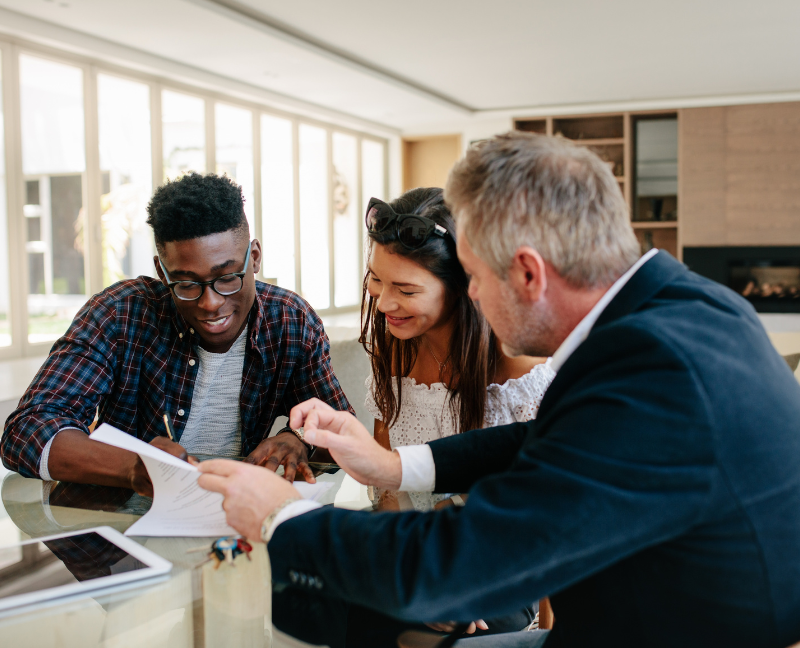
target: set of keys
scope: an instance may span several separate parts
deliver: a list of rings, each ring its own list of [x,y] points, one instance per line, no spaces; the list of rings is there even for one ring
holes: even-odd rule
[[[193,553],[203,551],[208,551],[207,557],[203,560],[195,565],[195,569],[211,561],[215,562],[214,568],[216,571],[223,562],[226,562],[232,566],[235,566],[235,559],[238,555],[245,554],[249,562],[253,559],[249,555],[253,548],[242,535],[236,535],[219,538],[212,543],[209,552],[207,546],[199,547],[187,550],[187,553]]]

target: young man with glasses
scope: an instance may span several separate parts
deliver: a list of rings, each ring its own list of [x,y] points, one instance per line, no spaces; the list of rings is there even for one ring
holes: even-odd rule
[[[157,189],[148,208],[148,223],[153,227],[158,256],[153,259],[159,279],[142,277],[117,283],[89,300],[53,350],[7,423],[2,440],[3,463],[28,477],[126,487],[149,496],[152,487],[141,460],[132,453],[90,440],[86,434],[95,417],[177,456],[198,455],[245,456],[247,461],[274,469],[283,464],[287,480],[299,474],[314,481],[307,463],[311,449],[287,427],[272,439],[267,437],[276,418],[310,397],[316,397],[339,409],[350,409],[330,365],[329,345],[320,320],[308,304],[292,292],[255,281],[263,257],[259,241],[250,239],[240,186],[223,176],[190,174]],[[174,428],[174,442],[167,437],[164,414]]]

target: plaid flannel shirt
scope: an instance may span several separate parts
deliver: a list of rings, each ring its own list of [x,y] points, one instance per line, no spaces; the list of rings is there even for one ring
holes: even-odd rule
[[[41,454],[48,441],[63,428],[77,428],[87,433],[99,407],[99,419],[147,442],[164,433],[162,413],[170,411],[178,437],[187,423],[198,368],[196,347],[201,339],[177,312],[169,290],[156,279],[141,277],[117,283],[91,298],[80,311],[65,335],[57,341],[16,409],[7,420],[0,445],[4,466],[27,477],[38,477]],[[249,327],[240,396],[243,454],[249,454],[268,434],[277,416],[287,415],[293,406],[315,396],[338,410],[351,409],[331,368],[328,340],[319,317],[303,299],[287,290],[256,281],[256,296],[248,320]]]

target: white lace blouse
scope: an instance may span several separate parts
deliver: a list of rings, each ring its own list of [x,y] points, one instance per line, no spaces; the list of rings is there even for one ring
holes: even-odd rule
[[[418,385],[414,379],[405,377],[402,380],[402,394],[398,417],[388,431],[391,449],[401,446],[422,444],[455,434],[458,427],[450,405],[450,392],[443,383],[434,383],[429,386]],[[536,365],[528,374],[516,379],[511,379],[502,384],[488,385],[483,427],[491,427],[535,419],[544,394],[555,376],[549,360],[545,364]],[[448,495],[432,495],[428,493],[411,493],[411,499],[417,509],[428,509],[437,501],[445,499]],[[366,408],[376,419],[383,420],[373,395],[373,380],[371,374],[365,382],[367,389]]]

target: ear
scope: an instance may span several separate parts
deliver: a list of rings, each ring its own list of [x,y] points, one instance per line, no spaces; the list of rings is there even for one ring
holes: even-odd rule
[[[262,253],[260,243],[256,238],[253,241],[251,253],[251,258],[253,265],[254,274],[257,278],[260,271],[262,258]]]
[[[514,254],[509,272],[508,280],[510,284],[524,302],[532,303],[541,300],[545,295],[547,288],[547,282],[546,263],[540,254],[530,246],[521,246]]]

